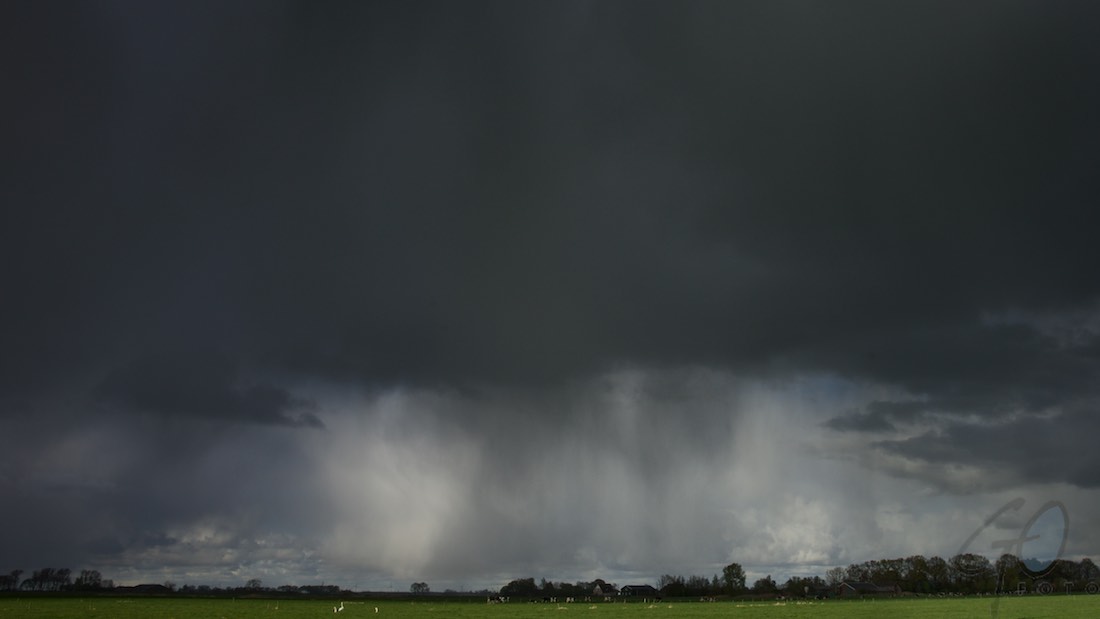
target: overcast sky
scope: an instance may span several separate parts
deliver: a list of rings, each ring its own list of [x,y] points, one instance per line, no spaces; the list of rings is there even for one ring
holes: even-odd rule
[[[0,7],[2,169],[0,231],[0,569],[94,568],[118,582],[337,584],[357,589],[496,588],[517,577],[655,584],[660,574],[711,575],[733,560],[755,577],[821,574],[830,566],[916,554],[952,556],[990,514],[1017,496],[1027,501],[988,529],[993,538],[1013,537],[1043,503],[1061,500],[1071,520],[1066,556],[1100,558],[1100,242],[1100,31],[1100,7],[1092,3],[870,2],[18,2]],[[1062,539],[1046,532],[1029,551]],[[970,549],[991,553],[986,535]]]

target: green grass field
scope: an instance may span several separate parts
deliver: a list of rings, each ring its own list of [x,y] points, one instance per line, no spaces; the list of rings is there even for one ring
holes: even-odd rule
[[[871,601],[777,602],[714,602],[611,603],[537,604],[515,603],[492,605],[479,601],[404,601],[344,600],[345,610],[337,615],[342,619],[353,617],[403,618],[426,617],[513,619],[540,619],[578,615],[594,618],[692,618],[731,617],[789,619],[803,618],[828,619],[895,617],[931,618],[1064,619],[1100,617],[1100,595],[1075,595],[948,599],[879,599]],[[153,598],[10,598],[0,598],[0,619],[312,619],[333,616],[334,601]]]

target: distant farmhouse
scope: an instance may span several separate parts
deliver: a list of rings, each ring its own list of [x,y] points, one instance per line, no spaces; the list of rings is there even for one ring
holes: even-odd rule
[[[605,596],[616,595],[620,592],[611,584],[607,584],[603,585],[597,584],[594,588],[592,592],[594,596]]]
[[[619,595],[622,596],[627,596],[647,598],[660,598],[660,591],[649,585],[627,585],[620,588]]]

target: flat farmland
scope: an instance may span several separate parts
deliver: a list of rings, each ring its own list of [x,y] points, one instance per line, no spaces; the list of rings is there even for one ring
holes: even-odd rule
[[[897,617],[928,618],[1064,619],[1100,617],[1100,596],[1073,595],[1069,596],[1017,596],[974,598],[877,599],[872,601],[754,602],[725,601],[710,603],[691,602],[534,604],[514,603],[488,605],[480,601],[443,601],[343,600],[344,610],[336,614],[333,610],[340,600],[199,599],[183,598],[0,598],[0,619],[313,619],[336,616],[341,619],[353,617],[403,618],[426,617],[513,619],[541,619],[576,616],[596,618],[687,618],[734,617],[780,619],[835,619]]]

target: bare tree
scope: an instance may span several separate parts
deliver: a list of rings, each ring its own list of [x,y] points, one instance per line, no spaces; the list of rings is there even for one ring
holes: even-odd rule
[[[91,570],[83,569],[77,578],[74,583],[74,587],[81,590],[98,589],[102,587],[102,577],[99,571],[95,570]]]
[[[842,567],[835,567],[826,571],[825,576],[825,580],[828,585],[833,586],[839,585],[847,579],[847,570]]]
[[[15,591],[19,588],[20,582],[20,577],[24,570],[13,570],[8,574],[4,575],[0,575],[0,591]]]

